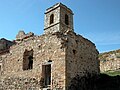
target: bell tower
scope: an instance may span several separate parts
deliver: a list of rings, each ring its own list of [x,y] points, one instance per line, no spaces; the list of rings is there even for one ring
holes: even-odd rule
[[[44,33],[47,34],[51,33],[60,32],[65,33],[67,31],[74,31],[73,28],[73,13],[71,9],[70,9],[66,6],[61,3],[57,3],[57,4],[47,9],[45,13],[44,29]]]

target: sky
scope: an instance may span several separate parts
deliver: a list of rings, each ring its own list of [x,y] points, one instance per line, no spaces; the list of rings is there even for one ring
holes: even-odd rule
[[[16,35],[17,35],[20,30],[24,30],[26,33],[33,32],[35,33],[33,34],[39,35],[43,34],[44,30],[44,13],[46,9],[50,7],[59,2],[61,2],[72,10],[74,14],[74,31],[78,34],[79,34],[95,43],[96,47],[100,53],[118,49],[120,49],[120,0],[0,0],[0,38],[5,38],[9,40],[15,40]]]

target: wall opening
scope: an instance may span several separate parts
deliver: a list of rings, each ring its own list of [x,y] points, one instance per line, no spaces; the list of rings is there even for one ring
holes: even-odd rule
[[[53,13],[50,17],[50,24],[54,23],[54,15]]]
[[[45,64],[47,65],[42,65],[42,75],[44,82],[44,86],[46,87],[51,84],[51,64]]]
[[[75,55],[77,53],[76,50],[73,49],[73,54]]]
[[[2,64],[0,64],[0,75],[1,75],[3,70],[2,69]]]
[[[33,67],[33,56],[29,56],[28,59],[29,60],[28,69],[32,69]]]
[[[0,73],[2,70],[2,66],[0,64]]]
[[[69,25],[69,18],[67,14],[65,14],[65,24],[68,25]]]
[[[33,50],[27,51],[29,50],[25,50],[23,57],[23,70],[28,70],[33,68]]]

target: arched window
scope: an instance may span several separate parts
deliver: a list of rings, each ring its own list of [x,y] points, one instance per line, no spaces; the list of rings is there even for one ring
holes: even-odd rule
[[[53,13],[50,17],[50,24],[54,23],[54,16]]]
[[[65,24],[68,25],[69,25],[69,18],[67,14],[65,14]]]

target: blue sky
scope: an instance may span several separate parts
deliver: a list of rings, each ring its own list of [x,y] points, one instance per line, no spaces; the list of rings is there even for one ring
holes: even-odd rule
[[[71,8],[74,13],[74,26],[75,32],[87,38],[93,42],[94,42],[98,50],[101,52],[112,51],[110,50],[120,49],[120,0],[0,0],[0,38],[5,38],[10,40],[14,40],[19,30],[23,30],[27,33],[29,32],[33,32],[38,35],[40,35],[43,33],[44,23],[44,14],[45,10],[58,2],[61,2],[70,8]]]

